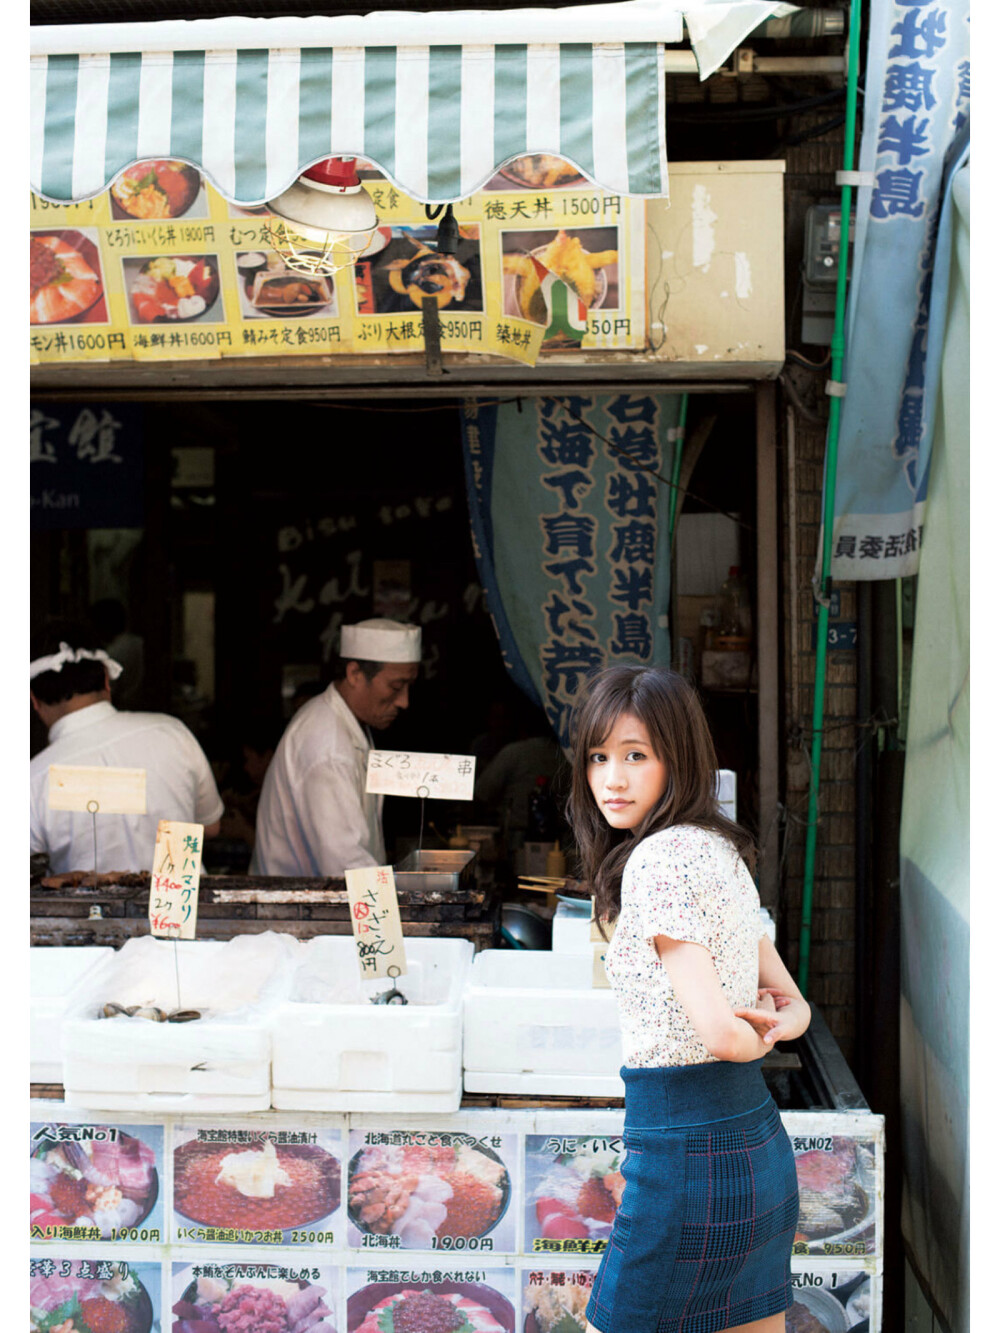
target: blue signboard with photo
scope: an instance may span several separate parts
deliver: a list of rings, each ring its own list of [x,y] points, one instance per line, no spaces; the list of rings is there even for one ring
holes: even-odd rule
[[[144,522],[143,463],[143,408],[134,405],[61,403],[32,403],[30,421],[31,530],[142,527]]]

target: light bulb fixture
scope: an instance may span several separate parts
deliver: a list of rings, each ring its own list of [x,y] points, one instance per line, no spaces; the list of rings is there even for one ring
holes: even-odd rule
[[[288,268],[312,276],[331,274],[352,265],[364,255],[375,253],[384,247],[386,239],[377,228],[378,218],[370,196],[363,188],[358,177],[355,158],[331,158],[318,163],[300,176],[291,186],[267,204],[270,214],[264,227],[265,238]]]
[[[436,246],[438,253],[445,255],[455,255],[457,251],[460,235],[459,225],[454,216],[452,204],[438,206],[432,209],[430,205],[425,205],[425,214],[430,221],[436,220],[444,209],[444,214],[437,228]]]

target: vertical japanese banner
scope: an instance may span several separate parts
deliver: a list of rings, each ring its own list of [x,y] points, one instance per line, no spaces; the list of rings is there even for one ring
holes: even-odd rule
[[[832,562],[833,578],[866,580],[893,578],[915,574],[919,564],[950,252],[950,243],[937,263],[939,223],[954,172],[967,157],[969,129],[970,47],[968,0],[875,0],[871,7],[864,124],[859,167],[875,181],[859,189],[846,333],[845,396],[840,431]]]
[[[462,410],[467,489],[477,563],[506,664],[515,682],[544,709],[561,744],[568,745],[569,716],[583,680],[594,669],[611,664],[670,664],[668,619],[670,556],[667,528],[669,486],[680,400],[678,395],[624,393],[613,396],[545,398],[525,403],[483,406],[470,399]]]

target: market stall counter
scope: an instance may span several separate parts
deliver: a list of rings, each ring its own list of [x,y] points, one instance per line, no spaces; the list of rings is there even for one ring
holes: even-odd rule
[[[324,1109],[217,1110],[219,1104],[168,1086],[165,1094],[140,1091],[128,1109],[92,1089],[82,1100],[52,1085],[31,1102],[29,1236],[34,1328],[47,1329],[70,1318],[77,1333],[228,1333],[233,1327],[347,1333],[421,1333],[441,1328],[484,1333],[582,1333],[586,1298],[622,1196],[626,1139],[620,1100],[583,1095],[467,1094],[458,1110],[443,1113],[391,1096],[380,1104],[408,1107],[391,1115],[331,1091]],[[793,1333],[872,1333],[880,1327],[884,1134],[882,1118],[871,1113],[818,1012],[807,1035],[767,1058],[764,1070],[796,1152],[801,1204],[793,1261],[795,1303],[788,1320]],[[366,1005],[346,1027],[369,1032],[368,1093],[391,1065],[378,1064],[384,1036],[366,1021],[373,1014],[388,1025],[405,1023],[417,1054],[440,1037],[454,1043],[451,984],[443,976],[422,1016],[416,978],[410,981],[414,1008]],[[275,1000],[279,1005],[303,985],[336,973],[310,951],[340,944],[250,933],[243,939],[187,946],[213,956],[213,972],[224,975],[223,954],[268,947],[299,959]],[[98,957],[72,995],[101,994],[109,978],[122,985],[141,954],[172,949],[169,942],[133,939],[119,952]],[[413,939],[414,966],[428,968],[421,946],[464,949],[463,969],[472,961],[469,942]],[[149,1032],[170,1026],[116,1014],[90,1026]],[[84,1018],[69,1014],[61,1027],[67,1062]],[[337,1014],[324,1002],[315,1018],[336,1032]],[[196,977],[181,969],[180,984],[195,998]],[[250,1324],[233,1324],[237,1312],[253,1315]]]
[[[439,1116],[276,1112],[220,1117],[81,1112],[62,1101],[32,1101],[30,1215],[32,1307],[44,1315],[73,1308],[76,1329],[120,1328],[131,1333],[221,1333],[234,1326],[226,1314],[241,1307],[276,1321],[246,1326],[365,1333],[453,1328],[489,1333],[584,1333],[583,1309],[623,1190],[622,1109],[538,1101],[538,1105],[477,1105]],[[793,1263],[795,1301],[787,1326],[795,1333],[874,1333],[881,1325],[883,1129],[838,1068],[810,1069],[827,1042],[821,1018],[819,1040],[799,1051],[798,1070],[779,1058],[768,1078],[809,1097],[831,1094],[842,1104],[781,1111],[796,1154],[802,1203]]]
[[[305,940],[318,935],[351,935],[348,897],[344,879],[272,877],[241,875],[203,875],[199,886],[198,931],[202,939],[227,940],[244,933],[273,930]],[[37,946],[121,946],[127,939],[148,933],[149,872],[73,873],[53,876],[37,871],[31,881],[31,944]],[[404,935],[469,939],[476,948],[490,947],[498,938],[501,902],[491,880],[477,873],[476,861],[466,852],[460,869],[438,867],[450,853],[427,851],[423,866],[408,870],[404,862],[394,870]]]

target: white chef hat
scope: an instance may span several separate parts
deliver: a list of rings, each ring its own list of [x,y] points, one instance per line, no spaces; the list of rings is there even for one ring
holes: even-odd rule
[[[419,626],[407,624],[384,618],[373,618],[351,625],[342,626],[340,636],[340,657],[344,659],[368,661],[380,663],[419,663],[421,659],[421,630]]]

